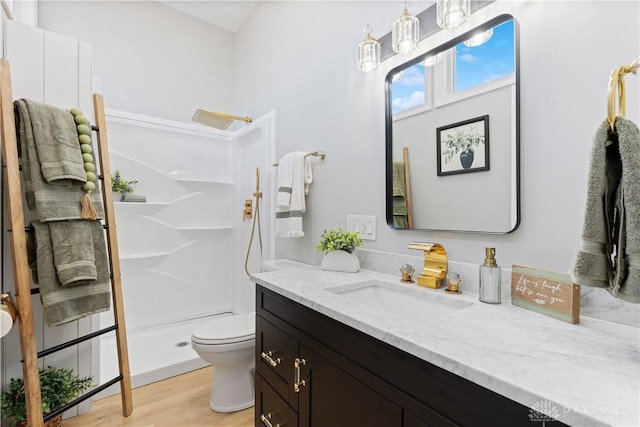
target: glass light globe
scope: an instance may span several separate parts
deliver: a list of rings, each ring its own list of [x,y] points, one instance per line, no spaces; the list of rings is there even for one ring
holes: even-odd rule
[[[392,83],[394,83],[401,79],[403,75],[403,73],[404,72],[400,71],[396,73],[395,73],[392,78]]]
[[[371,36],[372,28],[369,24],[365,28],[365,40],[358,45],[357,52],[358,56],[357,61],[357,69],[364,72],[368,72],[376,69],[380,63],[381,54],[380,53],[380,42]]]
[[[392,49],[397,53],[407,53],[415,49],[419,41],[419,20],[408,12],[409,1],[403,1],[403,14],[393,23],[392,30]]]
[[[426,67],[432,66],[438,63],[442,60],[443,56],[442,52],[439,53],[434,55],[429,56],[422,61],[421,64]]]
[[[465,22],[470,14],[470,0],[437,0],[437,24],[442,28],[454,28],[459,26]]]
[[[493,34],[493,29],[489,29],[489,30],[475,34],[471,38],[464,41],[463,44],[467,47],[476,47],[481,45],[485,43],[490,40]]]

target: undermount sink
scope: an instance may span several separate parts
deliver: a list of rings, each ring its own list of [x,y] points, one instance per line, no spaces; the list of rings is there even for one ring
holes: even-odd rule
[[[412,320],[421,322],[438,320],[443,317],[472,305],[472,303],[455,299],[455,297],[445,295],[410,284],[396,284],[376,280],[344,285],[326,289],[336,294],[394,315]]]

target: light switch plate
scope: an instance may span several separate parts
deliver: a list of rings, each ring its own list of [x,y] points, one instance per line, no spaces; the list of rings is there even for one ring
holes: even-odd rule
[[[362,240],[376,240],[376,217],[368,215],[347,215],[347,231],[355,231],[359,232]]]

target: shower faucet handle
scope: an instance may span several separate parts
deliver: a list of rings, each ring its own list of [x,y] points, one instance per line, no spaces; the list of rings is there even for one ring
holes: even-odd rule
[[[252,219],[253,211],[252,199],[246,199],[244,204],[243,215],[243,221],[247,219]]]

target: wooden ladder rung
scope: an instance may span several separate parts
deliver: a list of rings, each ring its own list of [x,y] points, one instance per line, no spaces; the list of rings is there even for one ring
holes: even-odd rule
[[[77,338],[47,349],[41,351],[37,353],[37,357],[41,358],[73,346],[97,337],[117,329],[118,325],[112,325],[112,326],[93,332]]]
[[[111,380],[95,388],[56,410],[51,412],[44,417],[45,422],[50,419],[60,414],[86,400],[122,380],[124,376],[120,375]]]

